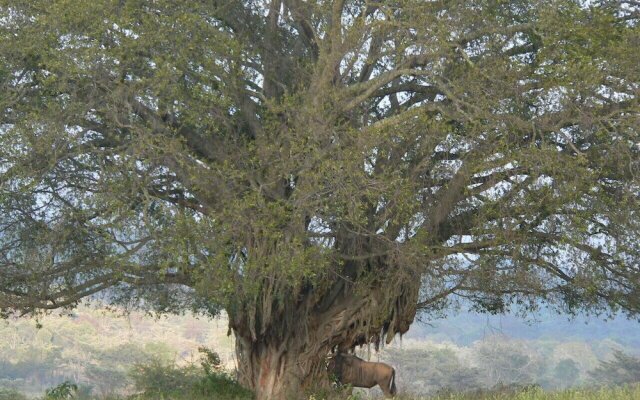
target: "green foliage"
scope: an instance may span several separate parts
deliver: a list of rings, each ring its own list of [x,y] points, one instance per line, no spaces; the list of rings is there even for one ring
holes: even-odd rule
[[[212,374],[205,374],[205,377],[198,382],[196,384],[190,391],[206,399],[213,398],[227,400],[252,400],[254,397],[253,393],[249,390],[241,386],[236,380],[231,377],[229,373],[216,373]]]
[[[640,250],[636,240],[640,229],[638,59],[639,18],[634,2],[589,2],[574,0],[490,1],[247,1],[91,0],[0,0],[0,316],[75,307],[80,300],[109,288],[109,300],[166,314],[194,310],[215,314],[224,307],[240,344],[239,371],[258,373],[257,342],[275,350],[287,342],[289,357],[305,354],[313,360],[299,376],[309,376],[329,349],[387,340],[407,331],[419,308],[437,312],[462,299],[478,312],[503,313],[516,306],[524,312],[537,311],[542,301],[563,312],[624,310],[630,315],[640,314]],[[509,365],[529,379],[538,364],[526,354],[511,356],[496,375],[512,382]],[[318,336],[288,340],[295,333]],[[261,381],[242,377],[246,385]]]
[[[365,289],[385,275],[450,276],[482,312],[504,312],[513,301],[534,309],[540,299],[570,310],[621,307],[634,313],[635,272],[624,272],[639,256],[633,241],[637,218],[637,98],[633,96],[639,64],[629,50],[637,45],[638,25],[618,7],[567,0],[534,0],[507,7],[500,2],[426,4],[407,0],[397,7],[362,7],[358,1],[342,2],[344,9],[331,11],[324,1],[302,12],[287,3],[281,21],[271,27],[264,18],[271,4],[238,2],[223,8],[207,2],[80,2],[32,0],[20,2],[0,1],[0,83],[5,94],[0,101],[0,159],[4,167],[0,200],[2,242],[9,258],[2,283],[3,310],[73,307],[79,299],[109,286],[120,292],[111,298],[129,304],[144,304],[160,312],[178,312],[189,307],[211,313],[260,308],[261,294],[272,293],[273,315],[310,285],[322,292],[352,267],[351,279]],[[425,292],[448,293],[443,279],[432,279]],[[373,313],[391,315],[392,298]],[[383,266],[368,262],[384,255]],[[195,290],[185,291],[169,283],[179,283]],[[275,276],[282,287],[269,287]],[[344,29],[330,29],[333,19]],[[617,281],[602,271],[614,270]]]
[[[222,367],[220,356],[215,352],[208,348],[202,346],[197,349],[201,354],[201,365],[206,375],[211,375],[222,372],[224,368]]]
[[[158,397],[163,394],[172,395],[185,392],[196,385],[202,378],[201,372],[196,367],[192,366],[185,368],[178,367],[172,363],[158,360],[153,360],[149,363],[136,365],[131,372],[131,376],[134,382],[135,388],[143,393],[150,398]]]
[[[69,400],[75,398],[78,390],[78,385],[75,384],[68,381],[66,381],[54,387],[46,390],[45,393],[44,400]]]
[[[238,384],[220,364],[219,356],[210,349],[202,348],[203,355],[200,363],[201,369],[192,364],[183,367],[179,367],[174,364],[155,360],[150,363],[136,365],[131,373],[135,386],[142,393],[135,395],[137,399],[151,400],[159,398],[171,400],[188,399],[206,399],[213,398],[225,400],[248,400],[253,398],[252,393]]]

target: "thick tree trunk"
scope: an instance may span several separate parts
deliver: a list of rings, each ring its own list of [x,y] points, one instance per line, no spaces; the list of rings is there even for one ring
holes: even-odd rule
[[[253,390],[256,395],[256,400],[294,400],[305,398],[304,394],[318,387],[327,386],[329,382],[325,366],[327,350],[318,354],[306,353],[300,348],[305,339],[292,332],[289,338],[281,343],[271,343],[262,340],[255,342],[236,334],[236,354],[238,361],[239,380],[242,385]]]
[[[229,311],[229,321],[236,338],[236,351],[240,384],[255,392],[257,400],[303,399],[306,391],[330,385],[326,368],[327,358],[331,351],[348,351],[359,345],[389,343],[397,333],[401,334],[407,331],[415,316],[420,284],[420,280],[408,274],[396,274],[379,261],[375,266],[370,262],[364,266],[379,271],[376,279],[359,285],[344,279],[336,279],[332,285],[321,290],[310,286],[293,289],[274,279],[265,279],[261,283],[259,292],[249,301],[236,303]]]

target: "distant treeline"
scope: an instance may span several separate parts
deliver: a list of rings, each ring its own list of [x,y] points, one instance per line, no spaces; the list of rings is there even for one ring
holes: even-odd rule
[[[164,365],[185,366],[197,359],[200,345],[214,349],[220,356],[221,362],[228,370],[233,371],[233,340],[226,335],[226,320],[197,319],[192,316],[172,316],[154,320],[140,313],[133,313],[126,317],[89,308],[79,308],[72,316],[42,318],[39,330],[34,320],[19,319],[0,322],[0,388],[12,388],[33,396],[40,395],[47,389],[69,380],[95,395],[126,394],[135,392],[135,370],[141,366],[160,362]],[[558,334],[555,339],[541,338],[533,340],[515,339],[490,330],[485,336],[466,345],[414,339],[422,333],[431,338],[443,337],[443,328],[423,328],[415,330],[409,338],[383,349],[380,354],[363,350],[362,356],[387,361],[396,368],[399,386],[403,391],[418,394],[430,394],[448,391],[467,391],[505,386],[537,385],[545,389],[560,389],[577,386],[627,383],[640,381],[640,362],[636,357],[637,349],[612,340],[564,339]],[[477,324],[466,327],[471,331],[479,329]],[[464,322],[454,319],[451,327]]]
[[[389,347],[383,350],[379,358],[395,366],[399,385],[406,391],[416,394],[432,394],[451,391],[459,392],[506,387],[538,386],[546,390],[555,390],[581,386],[617,385],[640,382],[640,359],[622,352],[620,345],[610,341],[591,343],[579,341],[567,342],[532,340],[516,340],[497,334],[467,346],[431,344],[425,342],[409,341],[402,347]],[[602,360],[595,355],[603,352],[608,348]],[[376,360],[378,355],[371,355]]]
[[[13,388],[32,396],[41,395],[46,388],[54,387],[65,381],[70,381],[97,394],[126,394],[132,391],[131,371],[136,365],[154,362],[172,363],[183,366],[198,357],[198,347],[203,346],[217,349],[225,365],[231,367],[232,340],[226,336],[226,322],[197,319],[192,316],[172,316],[155,319],[141,313],[132,313],[127,316],[96,309],[82,307],[69,316],[58,317],[52,316],[45,317],[38,321],[26,319],[0,321],[0,388]]]

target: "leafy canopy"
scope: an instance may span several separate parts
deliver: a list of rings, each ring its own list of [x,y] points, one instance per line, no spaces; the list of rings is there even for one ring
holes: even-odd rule
[[[382,283],[390,289],[399,281],[422,288],[407,301],[422,307],[441,305],[454,295],[471,300],[479,309],[500,312],[514,301],[535,309],[540,298],[569,310],[622,308],[632,313],[639,311],[639,110],[638,7],[636,2],[585,2],[565,0],[432,2],[403,0],[389,2],[276,0],[270,1],[4,1],[0,8],[0,308],[25,312],[73,305],[83,297],[112,287],[111,300],[136,301],[143,296],[160,311],[223,306],[232,311],[246,305],[282,304],[310,293],[320,300],[342,278],[364,291]]]

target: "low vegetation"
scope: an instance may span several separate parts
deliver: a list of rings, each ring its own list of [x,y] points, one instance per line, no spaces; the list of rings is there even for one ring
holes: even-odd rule
[[[226,335],[226,321],[197,319],[192,316],[167,316],[154,321],[143,313],[135,312],[123,317],[120,313],[85,307],[81,307],[68,317],[47,316],[40,319],[38,329],[34,320],[22,319],[0,322],[0,382],[0,388],[14,389],[31,397],[41,396],[47,388],[55,387],[66,381],[73,382],[79,386],[79,391],[89,392],[96,396],[119,395],[130,395],[134,390],[134,380],[130,372],[133,366],[158,362],[164,365],[173,364],[183,366],[198,362],[198,347],[216,348],[223,365],[228,369],[233,369],[231,355],[233,351],[233,340]]]
[[[76,386],[67,382],[46,391],[38,400],[204,400],[254,400],[253,394],[239,386],[231,377],[223,375],[204,376],[193,370],[179,370],[168,368],[161,371],[156,370],[146,377],[145,384],[158,383],[157,377],[169,378],[158,386],[139,393],[127,396],[91,396]],[[539,387],[509,388],[496,388],[492,390],[481,390],[463,393],[455,392],[445,392],[431,396],[416,396],[401,394],[395,397],[396,400],[636,400],[640,398],[640,384],[615,387],[572,389],[558,391],[545,391]],[[350,394],[346,391],[335,391],[309,394],[308,400],[365,400],[381,397],[358,391]],[[0,388],[0,400],[28,400],[28,397],[14,390]],[[175,380],[168,375],[177,371],[180,378],[188,378],[174,387],[167,385]]]
[[[153,400],[157,399],[170,400],[206,400],[212,399],[229,400],[253,399],[252,393],[238,384],[230,372],[224,368],[217,353],[205,348],[200,349],[202,355],[200,365],[192,364],[181,367],[171,364],[166,364],[156,360],[152,363],[137,365],[131,374],[138,393],[128,398],[138,400]]]
[[[38,400],[228,400],[254,400],[254,394],[240,386],[232,374],[223,365],[217,353],[205,348],[200,348],[201,357],[199,361],[180,366],[160,359],[138,364],[129,372],[129,378],[133,381],[134,393],[126,395],[108,395],[91,393],[91,388],[68,381],[45,390],[43,395],[34,398]],[[557,391],[546,391],[538,385],[499,384],[489,389],[471,389],[464,391],[445,389],[428,396],[418,396],[402,393],[396,396],[396,400],[635,400],[640,398],[640,382],[630,383],[623,381],[617,381],[623,385],[568,389]],[[375,391],[347,388],[335,388],[307,395],[309,400],[364,400],[380,397]],[[623,374],[631,377],[638,360],[617,351],[612,361],[601,362],[595,373],[600,374],[608,368],[613,375],[606,376],[613,382]],[[13,389],[0,389],[0,400],[28,400],[29,397]]]
[[[516,391],[493,391],[464,394],[451,393],[428,398],[431,400],[635,400],[640,398],[640,386],[636,386],[590,389],[569,389],[561,391],[545,391],[539,388],[535,388]],[[419,400],[415,397],[398,397],[397,400]]]
[[[76,309],[70,319],[51,316],[40,319],[41,328],[35,329],[36,321],[21,319],[0,324],[0,400],[23,400],[28,398],[43,398],[48,388],[47,400],[65,399],[65,393],[74,395],[76,400],[134,400],[248,399],[252,397],[235,382],[232,338],[226,335],[226,320],[195,319],[193,316],[166,316],[154,322],[136,311],[125,318],[88,307]],[[494,335],[461,342],[432,327],[421,339],[403,339],[402,346],[387,346],[379,354],[361,354],[366,359],[384,361],[396,367],[399,391],[407,395],[440,396],[441,399],[500,399],[530,400],[524,394],[495,389],[531,385],[544,389],[544,396],[574,396],[565,398],[580,400],[586,395],[582,391],[564,391],[575,387],[621,386],[640,382],[640,360],[637,357],[639,349],[633,342],[619,343],[619,336],[611,335],[612,338],[579,335],[558,341],[552,334],[526,340]],[[355,391],[355,397],[380,395],[374,390],[367,392]],[[461,331],[472,333],[474,326],[459,326]],[[331,394],[331,399],[345,399],[347,394]],[[556,397],[543,397],[543,391],[532,399],[556,399]],[[315,394],[317,400],[329,397],[329,394]],[[624,391],[611,399],[624,398]],[[600,396],[592,390],[590,396]]]
[[[137,364],[129,373],[129,378],[133,381],[134,393],[126,395],[108,394],[93,394],[91,388],[68,381],[63,382],[56,386],[45,390],[44,395],[35,398],[39,400],[212,400],[253,400],[253,393],[239,385],[230,372],[223,366],[217,353],[201,347],[202,356],[199,363],[191,363],[181,366],[159,359],[154,359],[145,363]],[[13,389],[0,389],[0,400],[27,400],[28,397]]]

